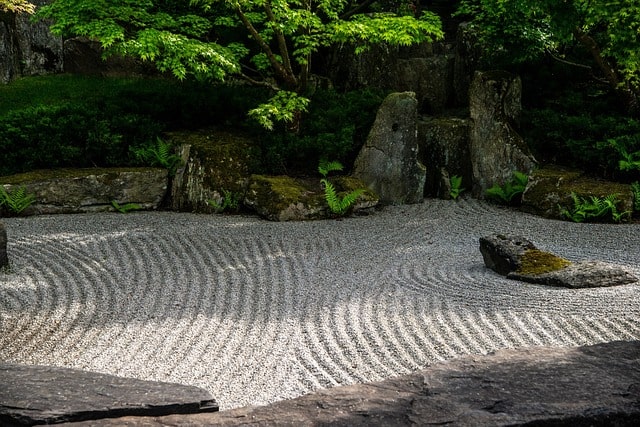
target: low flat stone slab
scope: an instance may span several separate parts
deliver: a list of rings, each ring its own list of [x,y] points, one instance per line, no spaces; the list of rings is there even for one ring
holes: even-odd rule
[[[534,244],[527,239],[520,236],[496,234],[480,238],[480,251],[486,266],[509,279],[544,285],[574,288],[587,288],[616,286],[629,284],[637,282],[638,278],[620,266],[600,261],[589,261],[571,262],[548,252],[538,250]]]
[[[208,392],[197,387],[168,383],[138,380],[79,370],[55,367],[8,364],[0,364],[0,426],[48,424],[134,415],[139,416],[158,416],[178,413],[182,414],[217,411],[219,406]]]
[[[241,425],[264,426],[410,426],[421,425],[482,426],[520,426],[525,425],[548,426],[640,426],[640,341],[626,341],[571,348],[537,347],[501,350],[486,356],[469,356],[434,365],[420,372],[369,384],[359,384],[323,390],[294,399],[260,407],[248,407],[208,414],[174,415],[159,417],[128,417],[72,424],[79,426],[143,426],[148,427],[171,426],[236,426]]]

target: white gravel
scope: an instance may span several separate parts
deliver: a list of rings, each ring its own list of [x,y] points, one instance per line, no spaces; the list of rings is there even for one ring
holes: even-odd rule
[[[640,285],[580,290],[556,289],[507,280],[484,267],[477,243],[480,236],[496,232],[521,234],[543,249],[573,260],[597,259],[622,265],[640,278],[640,225],[577,224],[544,219],[471,200],[450,201],[426,200],[423,204],[388,208],[367,217],[297,223],[273,223],[251,217],[155,212],[146,213],[67,215],[3,219],[8,231],[11,272],[0,275],[0,360],[7,362],[64,366],[144,379],[168,381],[200,386],[210,391],[224,409],[291,398],[323,387],[377,380],[420,369],[435,362],[467,354],[483,354],[498,349],[539,345],[571,346],[618,340],[640,339]]]

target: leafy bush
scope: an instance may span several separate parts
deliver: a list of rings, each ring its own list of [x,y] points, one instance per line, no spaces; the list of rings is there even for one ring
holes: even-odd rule
[[[169,171],[169,176],[174,176],[177,170],[182,165],[182,158],[173,152],[173,146],[169,143],[165,142],[158,137],[155,144],[149,144],[139,147],[130,147],[130,150],[133,154],[136,160],[144,164],[149,166],[165,168]]]

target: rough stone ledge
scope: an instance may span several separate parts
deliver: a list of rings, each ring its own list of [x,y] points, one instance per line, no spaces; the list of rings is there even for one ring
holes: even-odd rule
[[[30,366],[11,364],[0,364],[0,426],[14,426],[61,423],[69,421],[93,420],[111,417],[118,417],[130,415],[141,416],[158,416],[162,415],[217,411],[218,405],[208,392],[200,388],[178,384],[146,381],[65,368],[42,366]]]
[[[501,350],[486,356],[469,356],[434,365],[420,372],[370,384],[359,384],[323,390],[291,400],[260,407],[248,407],[208,414],[174,415],[159,417],[127,417],[69,424],[79,426],[231,426],[242,425],[265,426],[381,426],[436,425],[465,426],[633,426],[640,425],[640,341],[620,341],[583,347],[567,348],[537,347]]]

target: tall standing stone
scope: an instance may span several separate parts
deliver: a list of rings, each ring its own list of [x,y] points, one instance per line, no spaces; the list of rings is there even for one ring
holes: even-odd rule
[[[0,269],[7,267],[9,263],[8,259],[7,250],[7,235],[6,230],[4,224],[0,221]]]
[[[353,175],[361,180],[372,190],[378,194],[382,203],[395,204],[404,204],[417,203],[423,200],[424,187],[426,175],[426,169],[418,159],[417,114],[418,103],[413,92],[391,93],[382,103],[366,142],[355,161]]]
[[[494,71],[482,72],[478,71],[474,75],[469,91],[470,107],[470,115],[473,122],[470,134],[470,153],[473,172],[473,195],[481,198],[487,189],[496,184],[503,185],[512,178],[513,171],[519,171],[527,174],[532,171],[536,163],[526,144],[516,130],[521,110],[521,81],[519,77],[503,71]]]

